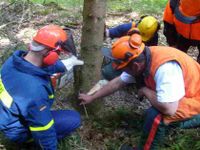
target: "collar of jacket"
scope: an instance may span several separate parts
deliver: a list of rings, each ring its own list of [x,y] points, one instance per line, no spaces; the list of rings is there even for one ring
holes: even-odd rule
[[[16,69],[20,71],[25,73],[34,75],[39,76],[50,76],[50,74],[45,71],[41,68],[36,66],[29,62],[24,59],[23,56],[27,54],[27,51],[18,50],[14,52],[13,57],[13,64]]]
[[[146,65],[145,69],[143,73],[144,78],[145,77],[149,76],[151,63],[151,53],[149,47],[145,46],[144,53],[146,57]]]

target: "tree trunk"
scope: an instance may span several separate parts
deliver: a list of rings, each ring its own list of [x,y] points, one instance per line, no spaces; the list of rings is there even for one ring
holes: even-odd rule
[[[81,44],[81,56],[84,61],[84,65],[79,73],[80,78],[77,78],[77,74],[76,72],[75,79],[75,90],[78,91],[86,92],[99,80],[101,76],[101,72],[100,72],[102,60],[102,55],[100,49],[101,48],[103,43],[104,23],[106,8],[106,0],[84,0],[83,21],[82,35]],[[89,105],[87,105],[87,110],[92,114],[96,113],[99,109],[101,105],[101,101],[96,101]]]

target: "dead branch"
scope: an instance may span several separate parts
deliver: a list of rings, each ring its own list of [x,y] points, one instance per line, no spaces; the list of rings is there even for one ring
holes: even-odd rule
[[[11,21],[13,22],[9,22],[0,26],[0,30],[1,30],[5,27],[11,24],[14,24],[18,22],[15,21]]]

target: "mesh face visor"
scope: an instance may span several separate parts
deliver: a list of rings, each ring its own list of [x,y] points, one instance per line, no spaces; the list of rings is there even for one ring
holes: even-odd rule
[[[77,56],[77,52],[74,42],[73,36],[71,30],[67,28],[62,29],[67,33],[67,37],[68,37],[66,41],[65,41],[61,44],[61,48],[65,51],[69,52],[76,56]]]
[[[133,54],[129,52],[128,51],[125,55],[124,59],[113,59],[115,69],[119,69],[117,68],[123,64],[126,64],[124,67],[130,62],[130,58],[134,55]]]
[[[133,58],[134,54],[130,52],[126,52],[122,58],[118,58],[118,59],[113,57],[111,51],[111,49],[109,48],[104,47],[102,48],[101,49],[102,53],[104,56],[112,61],[112,64],[113,68],[118,69],[120,69],[122,66],[122,68],[128,64],[132,58]]]
[[[62,29],[66,32],[67,36],[67,40],[63,41],[60,40],[56,42],[55,47],[56,47],[55,51],[57,52],[57,50],[63,51],[69,53],[71,53],[76,56],[77,54],[76,48],[74,42],[73,36],[72,35],[72,31],[71,33],[70,29]]]

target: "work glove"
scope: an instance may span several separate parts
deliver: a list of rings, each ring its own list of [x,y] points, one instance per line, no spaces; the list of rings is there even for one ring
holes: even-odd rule
[[[72,56],[66,59],[60,61],[64,64],[64,65],[69,72],[72,68],[73,70],[73,67],[79,65],[83,65],[84,63],[84,61],[77,59],[77,57],[73,55]]]
[[[102,79],[104,80],[99,80],[90,90],[87,94],[88,95],[93,95],[95,93],[108,83],[108,80]]]

